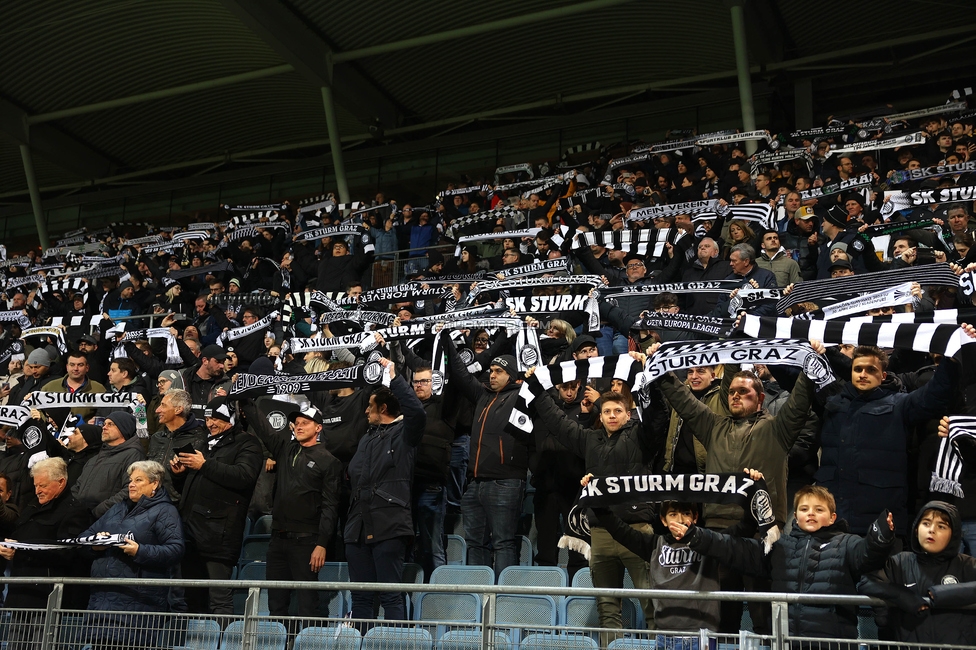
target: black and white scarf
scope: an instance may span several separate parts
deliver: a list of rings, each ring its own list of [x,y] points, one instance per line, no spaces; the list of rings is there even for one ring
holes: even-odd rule
[[[216,342],[223,348],[230,342],[269,328],[272,324],[279,316],[279,312],[273,311],[261,319],[251,324],[225,331],[221,333]]]
[[[612,287],[601,292],[601,297],[607,298],[631,296],[635,294],[657,294],[667,292],[679,294],[686,293],[713,293],[727,296],[730,292],[743,286],[744,280],[715,280],[709,281],[653,284]]]
[[[640,221],[648,221],[660,217],[668,217],[681,214],[696,215],[702,212],[715,211],[718,202],[713,199],[702,200],[680,203],[649,206],[631,209],[627,216],[627,222]]]
[[[237,227],[237,226],[248,225],[258,222],[262,219],[266,219],[270,221],[278,219],[278,213],[276,208],[269,210],[261,210],[247,214],[235,215],[225,224]]]
[[[740,364],[745,363],[771,365],[788,365],[800,368],[820,390],[836,379],[825,359],[816,353],[807,341],[796,337],[792,339],[783,338],[752,340],[732,340],[698,343],[669,342],[662,344],[655,354],[648,358],[644,371],[638,378],[638,389],[670,372],[701,366],[724,364]]]
[[[456,309],[446,313],[415,317],[410,320],[414,322],[420,321],[424,322],[443,322],[448,323],[452,326],[459,321],[456,319],[492,318],[508,312],[503,303],[495,304],[489,303],[489,304],[463,309]],[[465,326],[467,328],[476,326]],[[469,322],[466,319],[462,322]]]
[[[441,199],[448,197],[484,192],[488,192],[492,190],[492,186],[487,184],[483,185],[451,189],[446,189],[439,193],[438,198]]]
[[[610,355],[603,357],[593,357],[588,359],[568,361],[550,365],[537,367],[535,373],[524,380],[509,419],[509,426],[526,433],[532,433],[534,425],[530,415],[533,401],[546,391],[559,384],[579,380],[583,382],[593,378],[616,379],[624,381],[627,386],[635,386],[641,373],[640,363],[628,355]]]
[[[136,394],[107,392],[103,393],[83,392],[70,393],[66,392],[57,392],[35,391],[28,394],[22,402],[22,406],[39,409],[84,406],[94,408],[113,408],[124,407],[133,408],[137,403],[134,398]]]
[[[468,284],[485,280],[489,276],[489,272],[483,270],[472,274],[444,274],[429,278],[424,278],[421,280],[415,280],[408,283],[412,286],[418,287],[422,284],[434,285],[453,284]]]
[[[967,185],[948,188],[919,190],[910,192],[895,191],[885,193],[884,203],[881,210],[881,215],[886,219],[896,211],[927,205],[964,201],[971,202],[976,200],[976,185]]]
[[[614,181],[614,177],[613,173],[616,169],[634,164],[651,160],[654,154],[647,152],[643,152],[616,159],[610,161],[608,167],[601,184],[611,185]]]
[[[872,140],[854,143],[847,146],[828,150],[825,154],[825,158],[829,158],[832,155],[840,155],[865,151],[883,149],[889,149],[904,146],[909,146],[924,145],[926,138],[925,133],[921,132],[918,132],[881,140]]]
[[[287,206],[281,202],[277,204],[249,205],[233,205],[224,204],[223,209],[227,212],[274,212],[280,210],[286,210]]]
[[[466,235],[458,238],[454,256],[460,258],[463,246],[468,243],[480,241],[486,241],[510,238],[517,242],[523,238],[535,238],[541,230],[541,228],[530,228],[525,230],[496,232],[474,235]]]
[[[0,425],[14,427],[19,427],[31,418],[30,413],[31,409],[27,407],[15,405],[2,405],[0,408]]]
[[[515,225],[523,224],[526,220],[525,214],[514,207],[506,206],[500,206],[495,209],[455,219],[445,233],[446,237],[456,240],[463,231],[470,226],[488,222],[494,222],[500,219],[511,219]]]
[[[83,300],[87,303],[88,293],[88,282],[82,278],[68,278],[66,279],[47,282],[39,286],[37,290],[37,297],[42,298],[48,293],[59,292],[66,293],[70,290],[79,293],[83,296]]]
[[[639,255],[643,257],[659,258],[666,254],[666,244],[674,244],[687,234],[676,228],[645,228],[636,230],[620,230],[584,232],[577,235],[572,244],[572,249],[578,249],[584,246],[592,246],[596,245]]]
[[[902,323],[926,323],[949,324],[960,324],[976,320],[976,309],[939,309],[929,312],[907,312],[873,317],[867,316],[849,318],[847,322]]]
[[[699,315],[661,312],[649,312],[640,318],[631,326],[631,330],[649,330],[674,329],[699,333],[714,337],[725,338],[731,336],[734,331],[735,319],[730,319]]]
[[[757,175],[761,167],[767,165],[777,165],[783,162],[799,159],[805,164],[809,175],[813,177],[813,158],[809,151],[803,148],[792,148],[783,150],[760,152],[755,154],[751,157],[753,178]]]
[[[359,388],[373,386],[383,383],[389,385],[389,369],[384,369],[378,361],[371,361],[364,364],[307,375],[260,375],[241,373],[235,375],[233,385],[228,393],[228,397],[253,399],[264,395],[285,395],[306,394],[313,391],[323,391],[347,388]]]
[[[13,541],[0,542],[0,546],[19,550],[34,551],[59,550],[75,547],[108,546],[118,547],[135,540],[133,533],[115,534],[102,532],[82,538],[70,538],[62,539],[52,543],[36,543]]]
[[[527,174],[530,179],[534,177],[534,173],[532,165],[529,163],[523,163],[497,167],[494,173],[495,185],[498,186],[501,175],[512,173],[522,173]]]
[[[180,241],[197,240],[203,240],[208,239],[212,234],[203,230],[187,230],[189,231],[178,232],[174,232],[172,236],[172,241],[176,242]]]
[[[504,279],[527,277],[533,277],[538,275],[555,274],[569,274],[572,268],[569,258],[562,258],[550,259],[538,261],[529,264],[513,267],[503,268],[497,273]]]
[[[589,317],[587,325],[589,332],[599,329],[600,316],[597,295],[581,294],[555,294],[557,295],[529,296],[509,296],[503,298],[506,305],[520,315],[551,313],[570,311],[585,311]],[[550,280],[554,278],[525,278],[522,280]]]
[[[976,417],[964,415],[949,416],[949,428],[948,437],[942,438],[928,490],[953,495],[960,498],[965,497],[960,480],[966,464],[972,470],[976,461]]]
[[[289,293],[285,298],[282,309],[285,321],[290,322],[296,309],[302,309],[306,311],[313,311],[313,307],[317,307],[329,311],[337,312],[342,310],[338,304],[324,293],[320,291],[312,292],[299,292]]]
[[[842,277],[808,281],[797,284],[788,296],[785,296],[777,302],[777,311],[783,313],[790,307],[799,303],[823,298],[857,294],[878,291],[900,285],[906,282],[917,282],[922,285],[930,285],[959,287],[959,279],[945,262],[919,266]]]
[[[976,173],[976,161],[970,161],[949,165],[938,165],[912,170],[898,170],[892,173],[889,182],[894,185],[899,185],[906,182],[919,181],[927,179],[940,177],[946,175],[951,175],[971,173]]]
[[[354,310],[350,311],[339,311],[322,313],[316,317],[315,321],[320,324],[326,324],[338,321],[353,321],[363,323],[374,323],[386,326],[391,325],[396,318],[396,315],[388,312],[383,312],[360,310]]]
[[[7,339],[6,344],[0,352],[0,365],[5,364],[9,361],[16,355],[22,360],[25,360],[25,349],[23,341],[19,340],[11,340]]]
[[[765,130],[756,130],[752,131],[731,134],[719,135],[713,135],[701,137],[697,140],[696,144],[700,146],[704,146],[744,141],[766,140],[768,143],[771,139],[769,132]]]
[[[754,481],[743,474],[662,474],[598,477],[591,478],[567,518],[569,531],[558,542],[558,546],[579,552],[589,559],[590,553],[590,527],[585,512],[591,508],[607,508],[612,506],[677,501],[695,503],[713,503],[738,505],[754,518],[763,537],[764,551],[768,555],[773,544],[780,536],[775,520],[771,499],[764,480]]]
[[[5,291],[14,288],[33,284],[40,285],[46,283],[46,277],[42,275],[32,275],[20,277],[12,278],[8,280],[5,286]]]
[[[307,230],[294,234],[292,238],[293,242],[314,241],[320,240],[329,237],[340,237],[349,236],[360,237],[364,246],[371,241],[369,235],[359,226],[349,224],[344,226],[333,226],[318,228]]]
[[[813,188],[799,192],[801,200],[805,200],[830,196],[849,191],[853,189],[870,186],[874,184],[874,176],[869,173],[842,181],[827,184],[817,188]]]
[[[784,294],[784,289],[758,289],[746,284],[737,292],[736,296],[730,298],[728,305],[728,311],[729,315],[734,317],[739,311],[753,309],[767,303],[775,302],[782,298]]]
[[[200,275],[204,276],[210,274],[216,274],[235,269],[233,265],[229,260],[215,263],[198,267],[188,267],[177,270],[172,270],[167,273],[168,277],[174,280]]]
[[[443,299],[448,294],[452,294],[451,290],[437,289],[424,289],[399,285],[368,291],[358,296],[342,298],[335,301],[339,307],[361,305],[388,305],[392,303],[422,301],[429,299]]]
[[[171,252],[184,247],[186,245],[179,241],[175,241],[156,245],[143,246],[140,252],[147,255],[161,252]]]
[[[26,339],[38,336],[44,336],[56,338],[56,344],[58,349],[61,354],[65,354],[68,350],[67,346],[64,339],[64,331],[59,327],[48,326],[50,327],[35,327],[28,329],[22,331],[21,338]]]
[[[151,235],[143,237],[123,241],[125,246],[150,245],[163,243],[163,237],[159,235]]]
[[[938,240],[948,252],[952,251],[949,244],[946,240],[941,226],[930,219],[914,221],[892,222],[868,226],[863,232],[860,232],[858,236],[866,241],[872,238],[888,235],[888,236],[908,231],[920,229],[925,229],[930,230],[936,233]]]
[[[31,325],[30,319],[20,311],[7,311],[5,312],[0,312],[0,323],[7,322],[15,322],[20,326],[22,330],[29,329]],[[61,323],[53,323],[56,325]],[[96,317],[101,319],[101,316]]]
[[[166,340],[166,363],[172,365],[182,365],[183,361],[175,338],[168,328],[159,327],[139,330],[126,331],[122,339],[111,354],[111,358],[122,358],[128,356],[124,347],[124,343],[140,340],[147,340],[155,338],[161,338]]]
[[[950,357],[955,355],[964,344],[976,343],[956,324],[887,322],[857,322],[826,320],[810,320],[745,315],[740,323],[740,329],[747,335],[758,339],[777,338],[791,338],[809,340],[819,340],[827,344],[869,345],[882,348],[911,349],[921,352],[935,353]]]
[[[897,286],[877,292],[867,294],[820,308],[824,319],[828,320],[848,317],[873,309],[900,305],[911,304],[916,301],[912,295],[912,282],[907,282]]]
[[[721,214],[728,219],[736,219],[744,221],[757,223],[767,229],[775,229],[775,212],[772,206],[767,203],[756,203],[724,206]],[[705,211],[698,214],[692,221],[715,220],[719,215],[719,205],[715,211]]]

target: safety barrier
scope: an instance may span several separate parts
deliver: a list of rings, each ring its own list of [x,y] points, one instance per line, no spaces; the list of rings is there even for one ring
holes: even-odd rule
[[[53,586],[45,609],[7,609],[0,613],[0,646],[8,650],[81,650],[109,648],[162,648],[206,650],[521,650],[767,650],[859,648],[919,648],[915,645],[864,639],[803,639],[789,636],[787,610],[790,604],[862,606],[880,605],[881,601],[869,597],[774,593],[605,589],[459,584],[394,584],[386,583],[170,580],[117,580],[70,578],[0,578],[0,584],[49,584]],[[667,598],[673,600],[772,603],[772,635],[761,635],[745,631],[729,635],[704,630],[692,631],[647,630],[636,624],[630,629],[598,628],[595,605],[581,614],[578,606],[597,596],[620,598]],[[65,586],[82,584],[97,585],[102,589],[114,585],[128,590],[150,587],[200,588],[221,587],[247,591],[240,615],[208,615],[149,612],[106,612],[75,610],[61,607]],[[407,620],[384,620],[382,607],[378,619],[358,620],[340,616],[347,608],[333,610],[332,601],[347,602],[352,592],[404,592]],[[337,615],[272,617],[267,608],[267,589],[315,590]],[[925,648],[960,649],[968,646],[925,644]]]

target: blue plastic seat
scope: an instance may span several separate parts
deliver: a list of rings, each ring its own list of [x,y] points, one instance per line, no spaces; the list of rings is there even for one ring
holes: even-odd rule
[[[568,586],[568,574],[564,568],[549,566],[509,566],[502,571],[498,578],[498,586],[526,586],[563,588]],[[558,596],[553,598],[557,605],[561,603],[563,596]]]
[[[482,650],[482,644],[483,632],[478,629],[452,629],[440,636],[435,644],[435,650]],[[493,639],[494,643],[492,650],[512,650],[511,641],[505,633],[495,630]]]
[[[266,535],[270,536],[272,528],[272,515],[265,515],[260,517],[257,521],[253,523],[251,530],[247,534],[248,537]]]
[[[359,631],[354,627],[343,625],[342,626],[310,627],[303,629],[296,637],[292,650],[360,650],[361,636]]]
[[[285,626],[281,623],[273,621],[258,621],[255,650],[285,650],[287,639],[287,632]],[[233,621],[224,632],[220,650],[243,650],[243,643],[244,621]]]
[[[551,627],[556,625],[558,612],[556,603],[552,596],[544,595],[512,595],[498,594],[495,601],[495,623],[499,628],[506,629],[510,639],[514,640],[514,645],[518,648],[523,632],[527,630],[531,632],[541,627]]]
[[[432,650],[432,635],[425,629],[417,628],[380,626],[369,629],[363,638],[361,650]]]
[[[189,619],[186,623],[186,629],[184,645],[173,650],[217,650],[220,641],[221,633],[221,629],[219,624],[216,620],[206,619]]]
[[[621,608],[622,623],[625,629],[646,629],[646,622],[639,600],[635,598],[622,599]],[[576,588],[593,588],[592,579],[589,567],[584,567],[577,571],[573,578],[571,587]],[[635,587],[628,571],[625,569],[623,588],[634,589]],[[575,603],[574,607],[578,609],[573,613],[577,617],[584,615],[578,610],[586,606],[580,603]],[[565,607],[561,609],[562,620],[566,621],[569,614],[569,609]]]
[[[446,560],[448,565],[466,565],[466,542],[462,536],[455,534],[449,534],[447,537]]]
[[[519,563],[522,566],[532,566],[533,564],[534,554],[532,545],[530,539],[526,536],[520,536]]]
[[[493,567],[472,565],[459,566],[455,565],[444,565],[433,570],[430,580],[430,584],[477,585],[489,586],[495,584],[495,577]]]
[[[599,646],[597,642],[588,635],[544,632],[526,635],[519,646],[520,650],[598,650]]]
[[[266,538],[256,538],[252,536],[243,541],[238,567],[243,567],[249,563],[257,561],[266,563],[268,550],[270,542],[270,535]]]

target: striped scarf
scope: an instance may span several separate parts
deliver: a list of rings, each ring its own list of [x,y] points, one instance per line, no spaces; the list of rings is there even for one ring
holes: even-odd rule
[[[960,350],[961,346],[975,342],[961,328],[954,324],[892,322],[855,322],[836,320],[807,320],[786,318],[762,317],[745,315],[739,325],[745,334],[758,339],[779,338],[818,340],[828,344],[841,344],[875,346],[882,348],[900,348],[952,356]]]
[[[934,470],[931,475],[929,490],[953,495],[960,498],[965,497],[960,480],[965,466],[976,467],[976,416],[955,415],[949,417],[949,435],[941,440]]]
[[[601,246],[612,249],[636,254],[642,257],[660,258],[666,254],[666,244],[675,244],[686,234],[677,228],[645,228],[647,229],[599,231],[580,233],[572,243],[572,249],[578,249],[584,246]]]

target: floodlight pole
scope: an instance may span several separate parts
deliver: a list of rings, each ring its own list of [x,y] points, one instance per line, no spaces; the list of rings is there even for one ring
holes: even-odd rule
[[[340,203],[348,204],[351,200],[345,171],[341,140],[335,108],[333,90],[331,86],[332,69],[331,52],[327,56],[327,64],[329,75],[329,84],[321,86],[321,91],[326,117],[329,142],[336,179],[336,186]]]
[[[50,246],[44,215],[41,203],[40,193],[33,164],[31,151],[28,144],[21,144],[20,149],[26,177],[39,240],[42,249],[47,250]]]
[[[733,33],[734,44],[743,128],[746,132],[756,130],[756,124],[746,39],[743,7],[745,0],[729,0]],[[746,154],[751,156],[756,150],[756,142],[750,140],[745,142]]]

